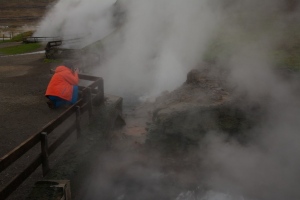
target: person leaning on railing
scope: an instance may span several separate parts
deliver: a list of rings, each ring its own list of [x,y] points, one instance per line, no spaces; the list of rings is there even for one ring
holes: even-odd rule
[[[55,69],[55,72],[50,81],[47,88],[45,95],[48,99],[47,105],[52,109],[67,105],[75,104],[78,98],[78,84],[79,80],[78,75],[78,69],[73,67],[73,63],[69,62],[67,62],[63,65],[59,66]]]

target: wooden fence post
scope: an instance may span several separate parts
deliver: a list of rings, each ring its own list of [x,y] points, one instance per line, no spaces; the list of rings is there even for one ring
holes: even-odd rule
[[[96,80],[96,85],[97,89],[96,91],[96,95],[93,99],[93,105],[95,106],[99,106],[103,104],[104,102],[104,91],[103,80],[104,79],[100,78]]]
[[[81,135],[81,128],[80,123],[81,119],[80,121],[81,117],[80,106],[76,106],[76,124],[77,136],[77,140]]]
[[[91,89],[92,88],[88,87],[84,89],[83,93],[83,97],[84,103],[88,103],[87,104],[89,115],[89,123],[91,122],[92,118],[92,102]]]
[[[50,169],[49,165],[49,161],[48,146],[48,141],[47,134],[46,132],[42,132],[41,135],[41,143],[42,159],[42,164],[43,176],[44,176],[48,173]]]
[[[89,121],[90,123],[93,115],[92,102],[92,94],[91,89],[89,86],[87,89],[87,100],[88,104],[89,116]]]
[[[97,83],[98,91],[98,92],[100,103],[101,105],[104,101],[104,85],[102,77],[101,79],[99,79]]]

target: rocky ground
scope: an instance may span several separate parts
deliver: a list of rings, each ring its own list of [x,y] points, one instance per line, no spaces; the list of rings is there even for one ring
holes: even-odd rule
[[[197,155],[185,154],[188,145],[198,143],[199,133],[204,133],[210,130],[221,129],[228,133],[235,133],[240,128],[247,128],[253,122],[246,117],[260,119],[248,112],[245,116],[242,110],[231,106],[236,103],[238,99],[234,99],[231,91],[222,80],[222,74],[205,70],[193,70],[188,74],[186,82],[176,90],[164,93],[153,102],[147,102],[137,105],[125,106],[123,111],[126,122],[125,126],[111,133],[111,142],[109,149],[102,149],[96,148],[87,153],[95,155],[89,162],[93,169],[90,176],[83,178],[87,181],[88,193],[83,193],[80,199],[98,199],[101,195],[107,199],[133,199],[137,196],[142,197],[146,196],[150,199],[170,199],[171,196],[175,198],[178,192],[187,190],[194,187],[203,176]],[[2,156],[40,129],[45,124],[60,114],[64,110],[51,110],[47,107],[44,93],[51,76],[48,71],[56,65],[44,62],[45,54],[32,54],[24,55],[0,57],[0,113],[1,117],[0,136],[0,152]],[[25,184],[9,199],[20,199],[20,197],[28,194],[34,182],[41,179],[41,174],[39,169],[37,174],[33,174]],[[7,176],[11,177],[19,168],[14,168],[7,174],[0,174],[0,189],[5,185]],[[107,141],[102,140],[95,145],[99,146]],[[26,159],[20,162],[22,166],[27,163]],[[253,110],[258,116],[259,110]],[[91,142],[94,138],[86,138]],[[64,169],[70,170],[65,165]],[[195,139],[196,143],[190,143]],[[75,154],[71,157],[79,156]]]
[[[228,98],[228,93],[220,88],[220,85],[212,80],[200,79],[205,82],[205,87],[201,88],[196,85],[191,84],[163,96],[154,103],[147,102],[136,106],[125,107],[123,111],[126,122],[126,126],[112,132],[113,142],[110,150],[101,155],[98,159],[102,160],[106,163],[103,167],[102,163],[96,162],[96,168],[100,165],[107,173],[111,173],[111,167],[115,168],[115,174],[109,174],[113,180],[120,181],[124,181],[133,184],[130,180],[134,180],[135,184],[140,184],[148,190],[156,189],[156,185],[161,179],[168,183],[179,182],[177,186],[180,185],[192,184],[191,179],[180,179],[183,174],[190,177],[189,167],[183,166],[178,166],[173,158],[167,156],[162,158],[157,154],[144,148],[147,138],[147,126],[152,123],[153,111],[158,108],[161,108],[176,104],[180,107],[179,102],[196,102],[201,101],[206,104],[212,100],[204,98],[209,92],[208,97],[214,99],[215,103],[224,101]],[[49,70],[55,67],[54,63],[44,63],[44,54],[33,54],[31,55],[5,56],[0,57],[0,91],[1,95],[0,102],[0,113],[1,117],[0,136],[1,156],[3,156],[30,136],[39,131],[42,126],[59,115],[64,110],[51,110],[47,107],[44,92],[51,77]],[[21,189],[17,190],[10,199],[18,199],[20,196],[28,194],[34,182],[41,179],[40,169],[37,174],[33,174]],[[4,174],[0,174],[0,188],[4,186],[8,177],[11,177],[19,171],[18,166],[27,164],[27,159],[23,159],[19,165]],[[137,173],[148,173],[158,174],[164,171],[168,174],[163,179],[161,176],[150,178],[146,176],[133,175]],[[117,184],[117,187],[128,192],[129,197],[136,194],[129,192],[127,185]],[[176,170],[185,171],[180,176],[176,175]],[[172,188],[166,187],[170,194],[174,192]],[[111,155],[115,158],[109,161],[107,155]],[[196,93],[204,95],[195,97],[191,95]],[[155,184],[149,187],[149,181]],[[133,173],[131,169],[136,169],[137,171]],[[124,177],[119,173],[125,173]],[[102,188],[98,190],[101,191],[106,188]],[[120,162],[117,166],[115,162]],[[108,191],[107,195],[112,195]],[[108,178],[103,180],[110,181]],[[158,167],[164,170],[156,169]],[[162,195],[168,196],[168,193]],[[167,172],[170,168],[174,168]]]
[[[183,152],[194,139],[198,140],[199,132],[202,133],[220,128],[228,133],[237,132],[237,128],[248,128],[253,122],[243,115],[243,111],[235,109],[231,110],[232,93],[223,84],[220,77],[211,77],[207,71],[199,73],[195,70],[183,85],[174,91],[166,92],[153,103],[148,102],[131,108],[125,108],[124,112],[127,125],[120,129],[116,130],[112,133],[113,139],[110,150],[96,157],[95,168],[92,174],[90,192],[85,199],[98,199],[99,196],[110,197],[117,199],[134,199],[135,195],[142,197],[148,196],[149,199],[167,199],[181,190],[192,188],[197,180],[202,177],[199,164],[193,156],[177,155],[169,156],[176,150]],[[0,56],[0,158],[37,131],[48,122],[59,115],[63,109],[53,111],[47,107],[44,92],[51,77],[49,70],[55,67],[55,63],[44,63],[45,54],[31,54],[33,55]],[[24,1],[24,5],[20,6],[19,1],[14,0],[10,1],[0,0],[1,11],[0,16],[0,26],[4,26],[8,23],[14,26],[36,23],[47,8],[47,4],[55,1],[40,0],[37,4],[32,1]],[[41,178],[40,169],[38,174],[34,174],[10,199],[20,199],[28,194],[33,183]],[[0,174],[0,189],[6,184],[7,178],[13,176],[18,170],[18,166],[7,172]],[[172,153],[163,156],[154,151],[149,151],[145,148],[148,143],[157,150],[165,150]],[[19,43],[1,43],[0,48],[10,45],[15,45]],[[28,161],[24,159],[18,165],[25,165]],[[164,149],[158,148],[158,145],[166,145]],[[258,110],[253,110],[258,114]]]

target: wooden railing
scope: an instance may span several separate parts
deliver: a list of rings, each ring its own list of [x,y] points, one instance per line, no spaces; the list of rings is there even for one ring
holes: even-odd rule
[[[80,38],[74,38],[72,39],[57,40],[49,41],[47,44],[45,48],[45,54],[46,58],[51,59],[68,58],[76,56],[72,54],[77,53],[81,54],[79,49],[74,48],[76,49],[61,48],[62,45],[64,44],[64,45],[78,42],[82,39]]]
[[[28,37],[23,39],[23,43],[30,43],[45,42],[61,40],[60,37]]]
[[[103,79],[100,77],[96,77],[87,75],[79,74],[80,79],[92,81],[90,85],[86,87],[80,87],[82,93],[82,97],[76,103],[70,107],[55,119],[50,122],[39,131],[33,135],[0,159],[0,173],[16,161],[37,144],[41,142],[41,151],[25,169],[22,172],[16,176],[8,183],[5,186],[0,192],[0,199],[3,200],[13,193],[42,163],[43,177],[48,173],[50,169],[49,164],[49,157],[71,134],[73,132],[76,130],[77,138],[81,136],[81,124],[80,126],[81,115],[87,111],[89,112],[89,120],[91,120],[93,109],[93,104],[100,105],[104,102],[104,98]],[[75,113],[76,118],[56,140],[48,147],[48,135],[50,135],[52,131],[60,125],[66,120]]]
[[[54,47],[62,45],[62,40],[56,40],[54,41],[49,41],[46,46],[45,49],[46,51],[49,50]]]

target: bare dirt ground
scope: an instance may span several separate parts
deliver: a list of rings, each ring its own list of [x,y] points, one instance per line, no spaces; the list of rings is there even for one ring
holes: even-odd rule
[[[44,62],[45,55],[42,53],[37,54],[8,56],[0,56],[0,157],[4,156],[31,136],[37,133],[44,126],[49,122],[57,117],[65,108],[54,110],[49,109],[46,103],[47,100],[44,95],[47,85],[51,77],[50,70],[56,66],[56,64]],[[28,152],[25,157],[17,162],[14,166],[9,168],[0,174],[0,189],[4,187],[12,177],[19,173],[22,167],[23,166],[27,166],[28,160],[33,157],[34,152]],[[8,199],[22,199],[28,192],[32,186],[33,183],[41,178],[41,170],[37,169],[38,172],[32,175],[20,188]],[[0,47],[5,47],[6,43],[0,45]],[[36,151],[40,152],[40,147],[36,150]]]
[[[8,56],[0,56],[0,117],[1,121],[0,126],[0,157],[4,156],[31,136],[39,131],[44,126],[59,115],[65,108],[54,110],[49,109],[46,103],[47,100],[44,95],[47,85],[51,77],[50,70],[54,68],[57,64],[44,62],[45,55],[42,53],[37,54]],[[146,122],[151,116],[147,111],[152,109],[146,106],[136,108],[132,107],[124,109],[127,125],[121,129],[117,130],[114,134],[121,142],[137,148],[144,143],[146,132]],[[35,173],[33,174],[8,198],[9,200],[25,198],[30,192],[32,187],[35,182],[42,179],[41,173],[41,169],[37,169]],[[0,189],[4,187],[13,176],[17,174],[22,170],[22,166],[26,166],[30,158],[34,157],[34,152],[30,152],[25,155],[26,158],[20,160],[17,164],[0,174]],[[2,43],[0,48],[7,46],[7,43]],[[17,45],[20,43],[11,43],[9,45]],[[40,147],[35,148],[40,152]],[[146,112],[144,108],[149,108]]]
[[[32,55],[4,56],[0,57],[0,117],[1,121],[0,128],[0,155],[1,157],[39,130],[43,126],[52,119],[59,114],[62,110],[53,111],[48,108],[46,102],[46,98],[44,97],[44,93],[51,76],[49,72],[50,68],[54,67],[53,64],[48,64],[44,62],[44,54],[34,54]]]

